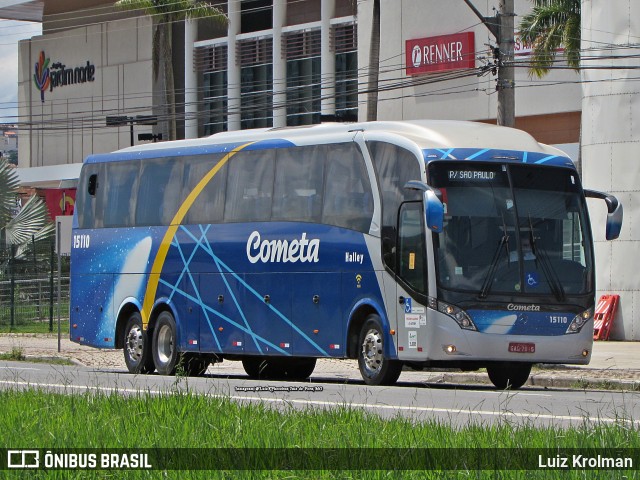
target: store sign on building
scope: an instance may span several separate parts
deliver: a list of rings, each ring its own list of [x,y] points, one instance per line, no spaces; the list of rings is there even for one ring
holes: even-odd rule
[[[406,43],[406,75],[412,75],[453,70],[475,68],[475,41],[473,32],[462,33],[407,40]]]
[[[73,67],[69,67],[61,62],[50,64],[50,58],[47,58],[44,51],[41,51],[37,62],[35,62],[33,79],[36,87],[40,91],[41,101],[45,102],[45,93],[47,90],[52,91],[56,88],[71,85],[81,84],[94,81],[96,68],[90,61],[86,61],[86,65]]]

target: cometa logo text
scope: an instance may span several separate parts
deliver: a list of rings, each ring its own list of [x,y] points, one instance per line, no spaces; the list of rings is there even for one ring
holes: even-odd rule
[[[287,263],[305,262],[316,263],[319,261],[319,255],[320,239],[307,239],[307,234],[303,232],[300,239],[295,239],[290,241],[281,239],[275,240],[262,239],[259,232],[255,231],[249,236],[246,247],[247,257],[251,263]]]

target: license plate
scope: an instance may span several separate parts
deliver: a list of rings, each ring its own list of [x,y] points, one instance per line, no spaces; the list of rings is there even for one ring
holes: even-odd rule
[[[510,343],[509,342],[508,351],[514,353],[535,353],[535,343],[512,343],[514,342]]]

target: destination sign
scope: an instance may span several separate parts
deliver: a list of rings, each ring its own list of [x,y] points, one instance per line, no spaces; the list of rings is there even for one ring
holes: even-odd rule
[[[448,175],[448,179],[451,181],[476,181],[480,182],[485,181],[491,181],[497,178],[498,172],[492,171],[473,170],[469,169],[462,170],[449,170]]]

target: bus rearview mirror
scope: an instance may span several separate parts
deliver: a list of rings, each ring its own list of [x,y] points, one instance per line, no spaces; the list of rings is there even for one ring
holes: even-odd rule
[[[411,180],[406,183],[404,188],[414,190],[418,190],[424,192],[425,215],[427,228],[436,233],[442,232],[444,220],[444,205],[440,199],[441,195],[440,191],[428,185],[422,181],[416,180]]]
[[[607,240],[613,240],[619,237],[621,230],[623,218],[623,207],[616,197],[610,194],[592,190],[584,190],[585,196],[589,198],[595,198],[604,200],[607,206],[608,214],[607,212],[606,229],[605,236]]]

